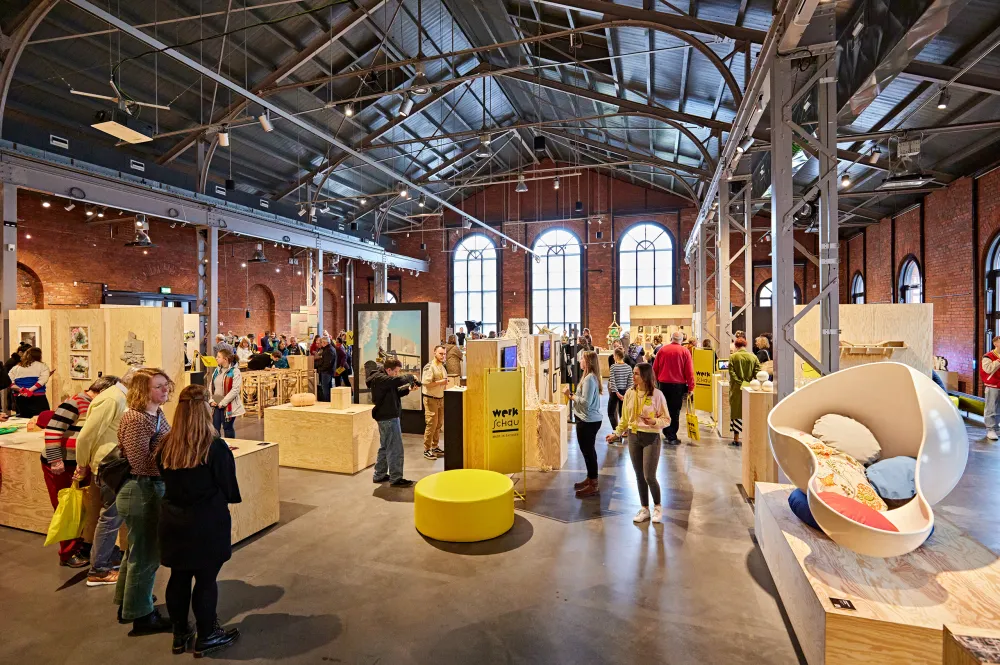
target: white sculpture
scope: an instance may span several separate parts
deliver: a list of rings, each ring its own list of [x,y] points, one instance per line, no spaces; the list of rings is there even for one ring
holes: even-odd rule
[[[761,383],[761,390],[765,392],[769,392],[773,391],[773,382],[769,380],[766,380]]]
[[[762,383],[768,380],[770,376],[768,372],[762,370],[755,375],[758,382]]]
[[[748,382],[747,387],[752,391],[756,391],[760,390],[761,386],[761,382],[755,378]]]
[[[813,517],[825,533],[843,547],[865,555],[883,557],[899,556],[915,550],[927,539],[934,525],[932,506],[947,496],[959,482],[967,464],[969,445],[965,424],[945,393],[926,375],[906,365],[890,362],[881,362],[845,369],[812,381],[776,404],[767,418],[772,452],[785,475],[806,494]],[[831,413],[841,414],[866,425],[882,448],[882,459],[908,455],[917,459],[915,474],[916,496],[904,506],[882,513],[899,530],[895,532],[874,528],[854,521],[829,507],[818,495],[823,489],[815,475],[817,468],[815,454],[799,439],[802,432],[811,432],[816,419]]]

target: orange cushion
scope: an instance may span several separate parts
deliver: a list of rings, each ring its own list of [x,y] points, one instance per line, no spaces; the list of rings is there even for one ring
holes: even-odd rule
[[[870,527],[893,532],[899,531],[882,513],[871,508],[855,499],[832,492],[819,492],[818,497],[832,509],[852,520]]]

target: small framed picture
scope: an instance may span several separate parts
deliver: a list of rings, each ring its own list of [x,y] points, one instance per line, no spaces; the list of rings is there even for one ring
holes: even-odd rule
[[[637,333],[642,334],[644,331],[644,326],[637,326]]]
[[[91,377],[91,360],[89,354],[69,354],[70,374],[71,380],[89,380]]]
[[[18,338],[20,343],[26,343],[34,347],[38,347],[41,342],[40,326],[18,326]]]
[[[90,343],[89,326],[70,326],[70,351],[87,351],[91,350]]]

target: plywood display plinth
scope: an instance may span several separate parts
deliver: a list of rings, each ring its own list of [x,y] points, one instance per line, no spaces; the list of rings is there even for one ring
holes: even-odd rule
[[[720,379],[714,379],[716,394],[716,398],[715,402],[716,414],[715,420],[716,424],[716,430],[719,436],[724,438],[731,437],[731,417],[729,399],[729,381]]]
[[[943,665],[1000,665],[1000,630],[970,628],[964,626],[946,625],[944,632],[944,638]]]
[[[372,415],[373,405],[352,405],[342,410],[331,409],[328,403],[318,403],[308,407],[294,407],[288,404],[266,408],[264,414],[264,429],[265,439],[279,444],[279,458],[281,466],[351,474],[374,464],[379,446],[379,429]]]
[[[784,607],[809,665],[942,665],[943,626],[953,624],[1000,630],[1000,559],[941,516],[935,519],[935,532],[923,546],[907,555],[885,559],[863,556],[842,548],[822,533],[807,526],[792,514],[786,501],[794,486],[760,483],[756,487],[755,533]],[[844,599],[853,603],[854,610],[834,608],[831,599]]]
[[[47,533],[53,512],[41,468],[40,459],[44,446],[43,432],[18,432],[0,437],[0,525],[43,534]],[[279,518],[278,477],[278,446],[272,443],[262,445],[258,441],[235,439],[227,439],[228,443],[238,449],[233,451],[242,503],[230,505],[232,520],[232,542],[237,542],[277,522]]]
[[[525,408],[523,424],[524,430],[525,462],[526,467],[539,468],[545,466],[555,469],[561,469],[568,459],[568,406],[547,404],[540,408]]]
[[[746,387],[742,387],[742,433],[741,437],[742,483],[748,498],[754,499],[755,486],[756,482],[777,482],[779,478],[777,463],[770,449],[767,417],[773,405],[773,391],[753,391]]]

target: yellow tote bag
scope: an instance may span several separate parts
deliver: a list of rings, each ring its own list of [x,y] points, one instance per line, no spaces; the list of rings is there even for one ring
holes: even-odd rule
[[[77,538],[82,534],[84,524],[83,520],[84,492],[79,487],[78,481],[74,481],[71,487],[59,490],[57,507],[49,526],[44,546],[62,541]]]
[[[694,408],[694,395],[689,393],[687,403],[687,409],[686,418],[688,435],[691,441],[700,441],[700,436],[699,421]]]

